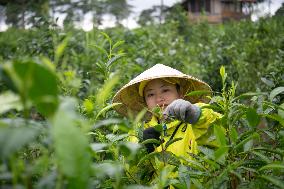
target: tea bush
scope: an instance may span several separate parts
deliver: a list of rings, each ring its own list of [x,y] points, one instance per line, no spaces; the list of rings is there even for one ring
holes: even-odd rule
[[[1,188],[164,188],[169,186],[179,188],[188,188],[193,185],[197,188],[284,188],[284,151],[283,52],[283,19],[267,18],[254,23],[246,21],[221,25],[210,25],[202,23],[196,25],[180,23],[174,21],[156,26],[148,26],[132,30],[119,27],[103,31],[95,29],[89,32],[74,29],[64,30],[53,25],[29,30],[19,30],[13,29],[0,33],[0,58],[1,62],[0,73],[1,78],[0,87],[0,180]],[[128,81],[139,73],[157,63],[161,63],[174,67],[204,80],[214,87],[214,94],[208,107],[223,114],[220,124],[226,129],[213,129],[220,147],[215,150],[204,147],[199,147],[200,153],[191,159],[182,159],[164,151],[147,154],[142,144],[130,143],[127,139],[133,128],[141,136],[143,112],[124,119],[111,110],[116,104],[111,104],[111,99],[115,92]],[[172,177],[174,171],[177,177]]]

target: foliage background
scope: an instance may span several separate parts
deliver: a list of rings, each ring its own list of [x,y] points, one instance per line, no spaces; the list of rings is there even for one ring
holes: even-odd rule
[[[196,24],[188,23],[185,16],[178,10],[167,17],[164,24],[154,24],[131,30],[119,26],[104,30],[95,29],[87,33],[70,25],[62,29],[47,19],[31,29],[10,28],[6,31],[0,33],[0,60],[1,64],[0,103],[0,142],[1,150],[0,183],[2,187],[39,188],[162,188],[171,184],[178,188],[189,188],[188,180],[198,188],[284,188],[283,179],[284,172],[283,155],[284,136],[283,125],[283,87],[284,25],[282,16],[261,19],[256,22],[244,21],[213,25],[203,22]],[[158,159],[162,154],[144,154],[143,145],[130,143],[126,139],[129,131],[135,126],[141,133],[141,115],[136,115],[129,118],[123,118],[112,111],[111,99],[117,90],[138,74],[157,63],[168,65],[199,78],[209,83],[215,92],[209,107],[224,114],[222,124],[226,129],[225,133],[218,129],[214,130],[221,147],[215,151],[205,148],[200,148],[201,153],[187,165],[175,164],[177,157],[167,156],[167,164],[163,167],[151,167],[151,159]],[[159,175],[150,186],[146,175],[153,169]],[[179,172],[178,178],[171,178],[169,173],[174,170]]]

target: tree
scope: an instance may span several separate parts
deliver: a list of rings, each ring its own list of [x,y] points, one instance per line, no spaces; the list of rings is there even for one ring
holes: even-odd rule
[[[108,13],[114,16],[116,21],[116,24],[120,24],[122,20],[126,18],[130,15],[132,7],[128,4],[126,0],[107,0],[107,13]]]
[[[281,7],[275,12],[275,16],[284,16],[284,3],[282,3]]]
[[[169,9],[169,7],[162,5],[156,5],[149,9],[147,9],[142,11],[139,16],[138,23],[139,24],[142,26],[143,26],[156,23],[163,23],[165,20],[165,18]]]
[[[5,13],[6,17],[5,23],[9,24],[13,25],[12,26],[21,28],[25,28],[26,25],[32,24],[36,21],[35,18],[40,17],[47,17],[49,13],[48,14],[49,11],[48,0],[0,0],[0,5],[4,7],[5,7],[4,15]]]

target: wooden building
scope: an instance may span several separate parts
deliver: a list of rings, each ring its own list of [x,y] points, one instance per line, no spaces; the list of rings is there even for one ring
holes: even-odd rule
[[[203,19],[207,20],[210,23],[218,23],[227,21],[232,20],[237,20],[250,18],[250,17],[252,10],[252,4],[257,2],[255,1],[257,0],[186,0],[182,2],[182,7],[188,12],[188,16],[190,21],[197,22]]]

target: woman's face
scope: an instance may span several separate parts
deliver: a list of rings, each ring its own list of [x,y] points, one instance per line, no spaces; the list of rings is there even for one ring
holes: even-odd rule
[[[148,109],[150,109],[150,110],[157,106],[162,107],[160,108],[164,109],[172,102],[177,99],[181,98],[181,96],[177,90],[176,85],[169,83],[161,79],[154,79],[149,82],[144,89],[144,95],[145,101],[147,105]]]

